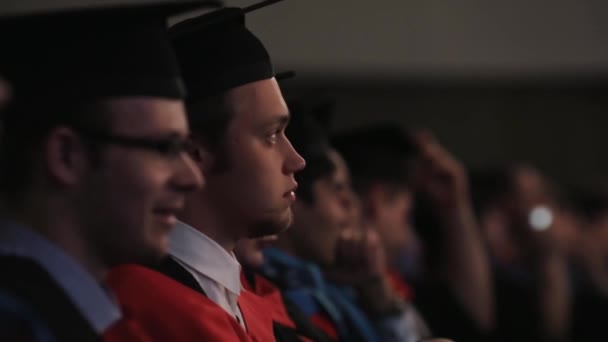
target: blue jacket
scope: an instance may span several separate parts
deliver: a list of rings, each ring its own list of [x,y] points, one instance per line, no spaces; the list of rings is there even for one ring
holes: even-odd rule
[[[372,322],[361,309],[358,305],[356,295],[352,288],[346,287],[340,287],[330,283],[325,280],[319,267],[314,264],[298,259],[275,248],[269,248],[264,251],[265,263],[262,269],[262,273],[280,288],[285,296],[299,307],[309,317],[321,314],[326,314],[336,326],[340,339],[346,341],[380,341]]]

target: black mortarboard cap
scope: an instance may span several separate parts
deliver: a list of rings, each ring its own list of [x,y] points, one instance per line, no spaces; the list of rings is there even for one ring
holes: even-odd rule
[[[262,42],[250,31],[245,27],[245,10],[238,8],[225,8],[180,22],[170,29],[170,35],[181,67],[184,72],[184,79],[189,92],[189,97],[195,99],[206,98],[215,94],[219,94],[242,85],[274,77],[274,73],[270,57]]]
[[[0,55],[0,72],[13,87],[14,102],[29,102],[42,100],[71,99],[78,101],[111,97],[136,96],[150,96],[172,98],[184,98],[185,89],[179,72],[179,68],[166,32],[166,20],[169,15],[195,8],[218,3],[209,1],[179,1],[168,3],[143,4],[119,7],[68,10],[0,18],[0,41],[2,48]]]

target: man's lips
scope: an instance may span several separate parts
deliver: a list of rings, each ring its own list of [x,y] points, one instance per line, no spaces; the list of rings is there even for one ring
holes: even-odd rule
[[[295,202],[297,198],[296,193],[296,191],[298,186],[296,183],[291,189],[286,192],[285,191],[284,197],[285,197],[291,202]]]
[[[157,218],[158,218],[165,224],[172,227],[177,223],[177,215],[182,209],[184,205],[170,205],[166,206],[156,207],[153,211]]]

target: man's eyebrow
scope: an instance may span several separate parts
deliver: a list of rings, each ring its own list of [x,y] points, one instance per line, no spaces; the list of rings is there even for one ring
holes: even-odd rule
[[[275,126],[286,127],[289,122],[291,118],[291,116],[288,112],[287,114],[283,114],[275,115],[272,119],[268,121],[267,125],[270,126]]]
[[[145,134],[141,134],[142,138],[146,138],[164,140],[183,140],[187,139],[190,135],[192,133],[188,132],[184,133],[185,132],[171,131],[169,132],[150,132]]]

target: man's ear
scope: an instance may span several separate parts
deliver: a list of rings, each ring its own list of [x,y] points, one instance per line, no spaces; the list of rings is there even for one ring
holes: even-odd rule
[[[79,182],[83,176],[91,166],[90,161],[89,150],[80,137],[73,129],[65,126],[61,126],[52,129],[48,134],[44,142],[43,154],[42,159],[51,178],[56,182],[65,186],[73,185]]]
[[[374,219],[378,218],[389,197],[385,186],[381,184],[376,183],[369,186],[366,193],[362,198],[362,207],[365,216]]]
[[[209,149],[199,142],[194,139],[190,138],[190,147],[188,152],[193,160],[203,173],[203,176],[207,176],[211,171],[214,166],[215,157],[209,150]]]
[[[480,217],[479,222],[485,239],[495,254],[505,258],[510,258],[513,252],[511,249],[513,241],[512,233],[509,229],[509,222],[505,213],[497,207],[493,208],[490,208]]]
[[[203,157],[203,153],[199,144],[196,139],[192,138],[194,137],[189,137],[188,140],[188,153],[194,162],[200,167],[202,167]]]

